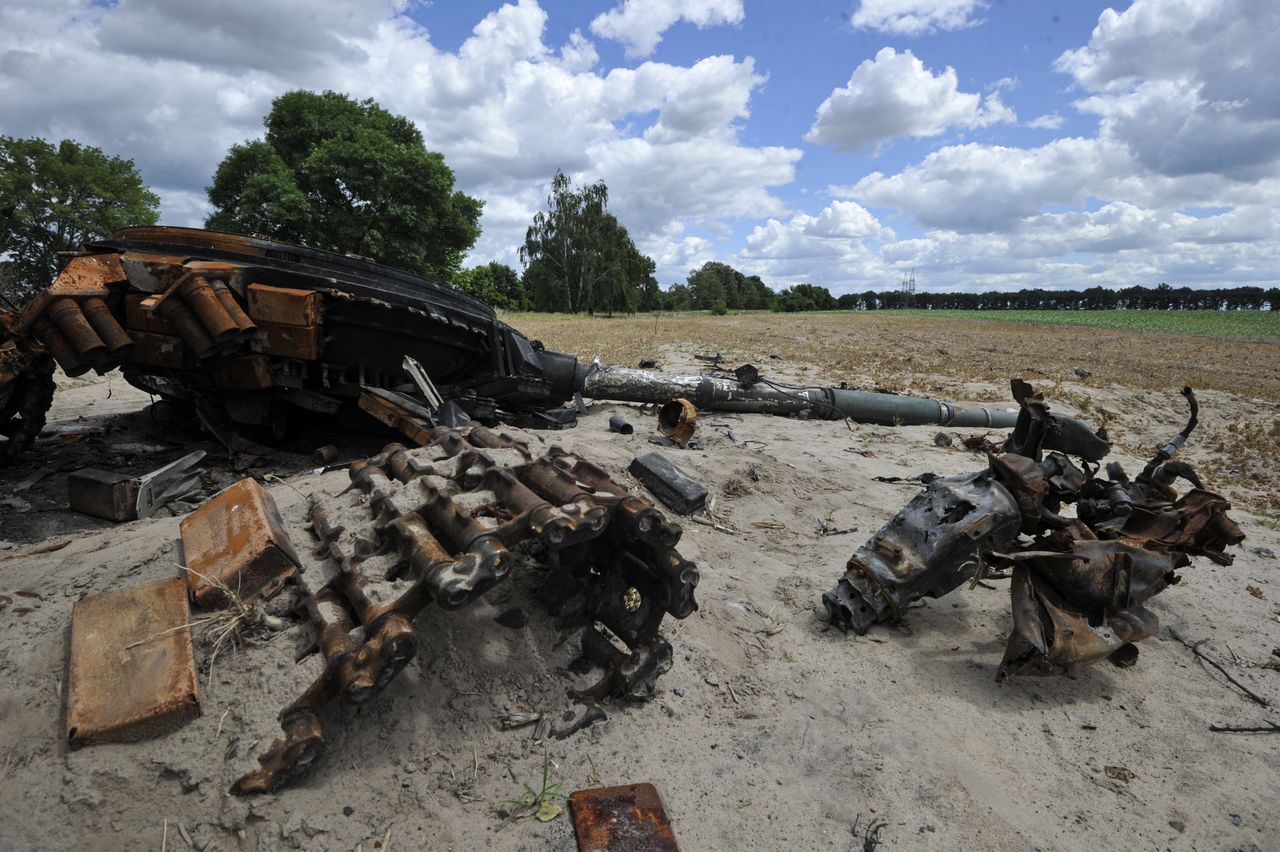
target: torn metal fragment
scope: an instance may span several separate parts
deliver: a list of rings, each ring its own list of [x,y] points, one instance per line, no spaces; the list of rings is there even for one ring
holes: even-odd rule
[[[1183,389],[1191,414],[1184,429],[1161,449],[1132,482],[1117,462],[1097,467],[1109,447],[1103,432],[1055,415],[1030,385],[1016,379],[1010,384],[1022,410],[1002,453],[987,449],[988,471],[932,482],[849,560],[845,576],[823,599],[832,624],[861,633],[877,622],[899,620],[912,600],[945,594],[968,577],[994,579],[991,569],[1009,570],[1013,621],[998,679],[1019,675],[1070,675],[1102,658],[1127,667],[1137,660],[1136,643],[1157,633],[1159,621],[1144,603],[1179,580],[1175,572],[1200,554],[1226,566],[1233,558],[1224,549],[1239,544],[1245,536],[1227,513],[1230,503],[1203,488],[1193,469],[1173,457],[1197,424],[1198,404],[1190,388]],[[1195,486],[1180,497],[1172,485],[1180,478]],[[1085,459],[1079,469],[1068,455]],[[1064,508],[1074,503],[1074,517]]]
[[[1019,507],[1013,496],[988,471],[964,476],[935,479],[849,559],[844,577],[822,599],[832,625],[864,634],[873,623],[899,621],[910,602],[923,597],[941,597],[974,575],[979,545],[1006,547],[1016,538],[1022,521]]]

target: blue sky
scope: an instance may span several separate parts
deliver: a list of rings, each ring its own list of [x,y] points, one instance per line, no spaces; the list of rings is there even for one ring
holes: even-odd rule
[[[1130,4],[972,0],[856,0],[785,3],[744,0],[513,0],[509,3],[450,0],[225,0],[213,5],[141,0],[7,0],[0,13],[0,133],[74,138],[132,158],[162,197],[165,222],[198,225],[207,211],[203,188],[229,145],[258,135],[272,98],[292,88],[334,89],[373,99],[414,120],[457,173],[459,187],[485,200],[484,233],[470,260],[518,263],[516,249],[556,167],[581,180],[606,179],[615,211],[670,285],[706,260],[721,259],[778,287],[807,280],[840,292],[891,287],[912,267],[924,288],[964,290],[1169,283],[1201,286],[1278,283],[1280,245],[1280,5],[1271,0],[1137,0]]]

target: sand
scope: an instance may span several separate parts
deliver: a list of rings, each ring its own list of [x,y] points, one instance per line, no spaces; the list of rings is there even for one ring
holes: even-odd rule
[[[1252,703],[1168,636],[1167,627],[1197,641],[1252,690],[1280,702],[1280,672],[1232,661],[1270,661],[1280,638],[1277,522],[1233,511],[1248,537],[1230,568],[1199,561],[1151,604],[1166,629],[1144,644],[1136,668],[1096,665],[1076,679],[993,680],[1010,624],[1007,587],[957,591],[913,608],[906,624],[857,637],[826,628],[818,596],[835,584],[850,553],[916,492],[912,484],[875,482],[872,477],[971,472],[983,459],[959,446],[935,447],[936,427],[895,428],[706,413],[699,420],[700,450],[663,450],[712,491],[717,528],[683,519],[682,552],[701,566],[698,613],[665,626],[676,660],[650,704],[608,707],[609,719],[565,740],[534,741],[532,728],[502,730],[498,718],[511,711],[565,714],[572,645],[533,600],[529,575],[516,576],[461,612],[426,611],[417,620],[420,654],[380,697],[359,710],[336,708],[324,717],[330,751],[312,774],[273,795],[238,800],[225,792],[278,733],[275,716],[318,672],[317,658],[293,663],[305,629],[298,626],[220,656],[211,674],[201,670],[203,716],[176,731],[145,742],[68,750],[63,739],[65,670],[71,605],[80,596],[173,575],[179,558],[177,516],[114,525],[65,511],[65,472],[86,464],[164,462],[198,446],[211,449],[205,484],[209,493],[236,478],[214,446],[152,419],[147,398],[116,379],[64,381],[50,418],[50,431],[30,460],[2,472],[0,592],[14,601],[0,612],[0,799],[6,803],[2,846],[14,849],[297,849],[574,849],[570,818],[506,821],[507,801],[540,779],[544,759],[563,790],[646,781],[658,786],[682,849],[862,849],[862,834],[874,823],[884,849],[1280,849],[1278,736],[1209,733],[1209,723],[1254,725],[1280,716]],[[655,420],[631,406],[602,404],[571,430],[532,436],[586,455],[623,481],[630,458],[649,449]],[[1178,431],[1183,414],[1176,392],[1138,394],[1093,379],[1087,387],[1054,377],[1110,410],[1124,448],[1151,446]],[[299,549],[309,554],[314,540],[304,527],[305,494],[343,490],[345,472],[311,475],[307,458],[276,452],[249,470],[284,477],[270,487]],[[1211,390],[1200,397],[1206,425],[1277,415],[1276,403]],[[343,447],[345,457],[378,450],[383,440],[356,436]],[[493,620],[511,606],[525,610],[528,626],[514,630]],[[622,414],[638,427],[631,437],[606,431],[610,414]],[[999,384],[974,381],[971,398],[999,399]],[[28,557],[23,550],[65,539],[65,548]],[[1192,439],[1185,456],[1194,463],[1212,455]],[[1143,461],[1127,450],[1118,456],[1133,473]],[[665,367],[692,366],[669,348]],[[1128,781],[1109,778],[1104,767],[1125,767]],[[41,469],[47,475],[12,493]]]

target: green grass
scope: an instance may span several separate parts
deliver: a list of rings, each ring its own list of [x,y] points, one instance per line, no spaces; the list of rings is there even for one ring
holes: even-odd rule
[[[1094,310],[1086,311],[1039,310],[904,310],[877,311],[882,314],[945,318],[949,317],[1035,324],[1095,326],[1135,331],[1150,331],[1177,334],[1192,334],[1255,339],[1280,338],[1280,311],[1229,311]]]

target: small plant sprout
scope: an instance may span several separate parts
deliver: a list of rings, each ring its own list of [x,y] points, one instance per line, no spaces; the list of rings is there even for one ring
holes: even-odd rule
[[[563,803],[569,797],[561,791],[564,779],[549,785],[549,756],[545,748],[540,789],[536,790],[528,784],[523,785],[524,791],[519,799],[506,800],[502,803],[515,807],[510,819],[521,819],[532,815],[542,822],[550,822],[560,815],[564,809]]]

